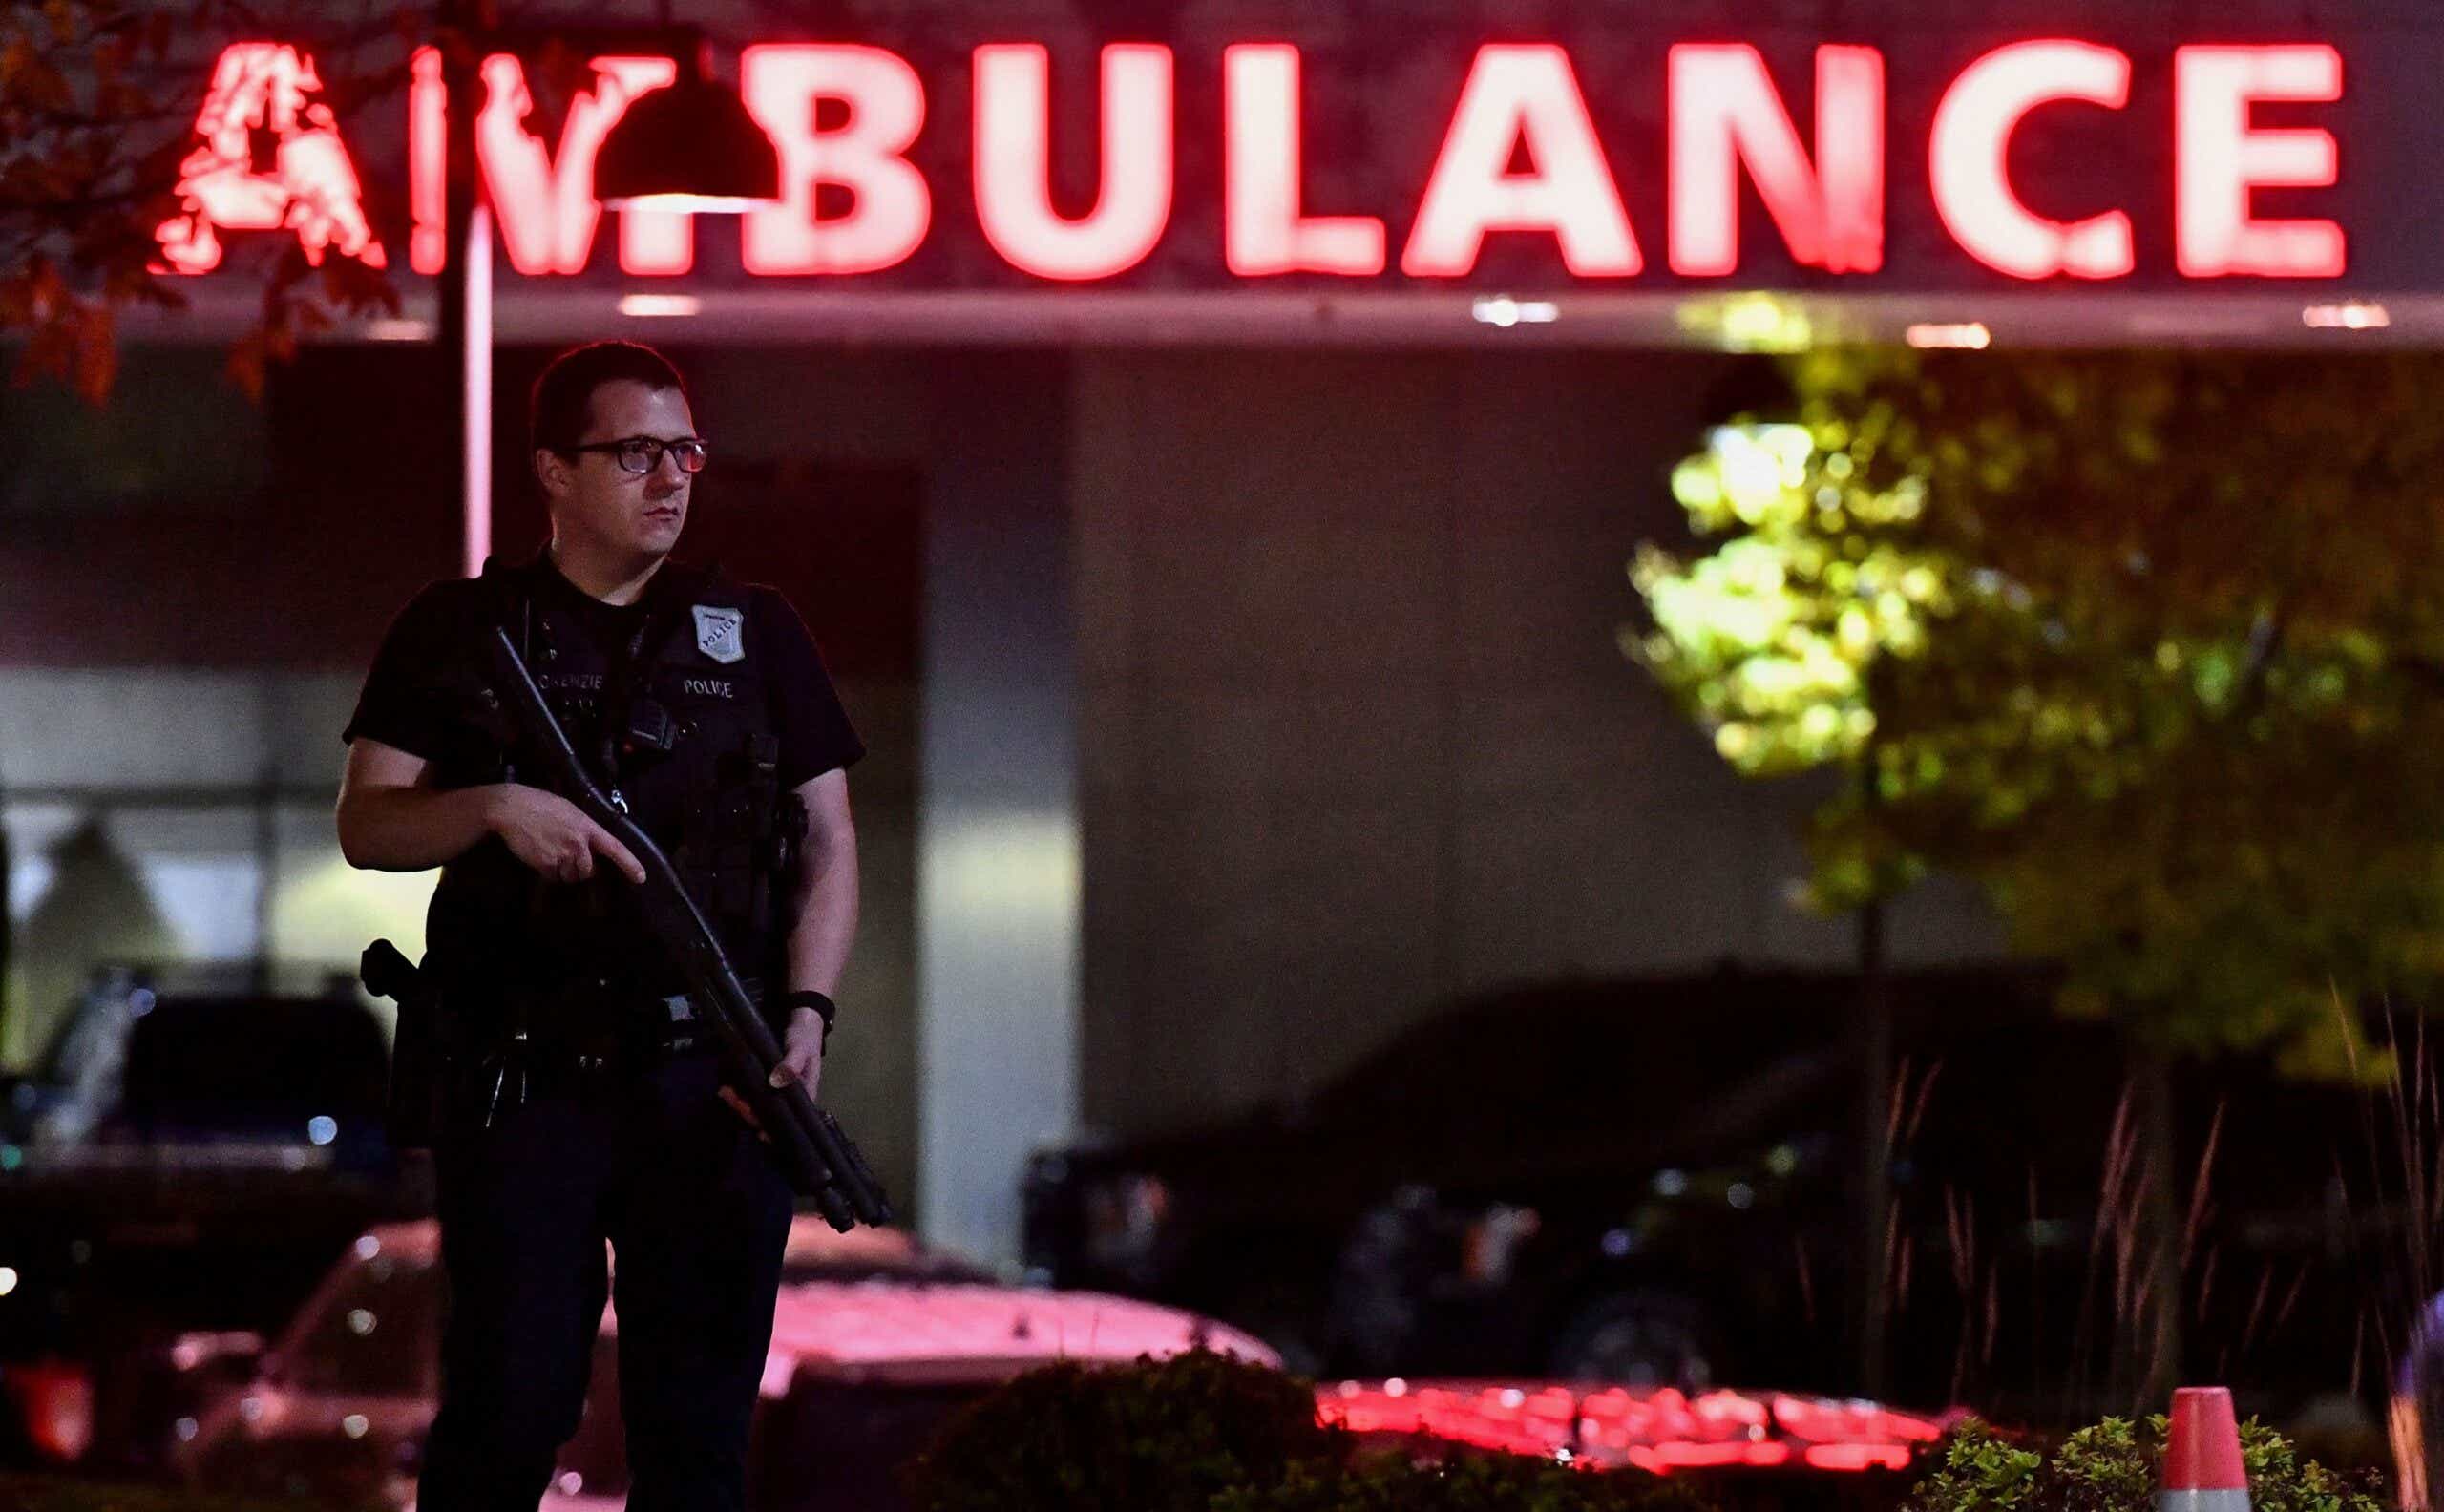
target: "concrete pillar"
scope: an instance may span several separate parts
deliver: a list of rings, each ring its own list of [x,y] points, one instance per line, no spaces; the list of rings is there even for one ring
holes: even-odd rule
[[[1019,1245],[1017,1186],[1029,1149],[1074,1135],[1078,1104],[1080,887],[1075,649],[1067,514],[1068,360],[1058,353],[981,355],[944,371],[933,393],[924,578],[917,903],[918,1228],[928,1237],[995,1265],[1015,1265]]]

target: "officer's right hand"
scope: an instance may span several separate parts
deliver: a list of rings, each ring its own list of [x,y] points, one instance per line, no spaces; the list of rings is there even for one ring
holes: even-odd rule
[[[491,826],[519,861],[547,877],[563,882],[582,882],[593,876],[596,854],[605,857],[636,884],[645,881],[644,869],[629,850],[572,803],[557,795],[523,785],[506,784],[497,787],[490,813]]]

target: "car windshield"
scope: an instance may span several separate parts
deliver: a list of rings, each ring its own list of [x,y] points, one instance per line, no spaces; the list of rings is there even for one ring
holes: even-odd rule
[[[793,1284],[877,1279],[955,1283],[994,1281],[993,1273],[956,1253],[927,1246],[902,1228],[861,1226],[843,1235],[812,1214],[802,1214],[793,1222],[784,1257],[783,1281]]]
[[[1779,1064],[1822,1051],[1838,1033],[1840,1021],[1813,1002],[1765,982],[1696,979],[1646,983],[1569,985],[1509,995],[1466,1006],[1420,1025],[1351,1068],[1315,1100],[1320,1121],[1338,1127],[1384,1121],[1412,1124],[1422,1107],[1445,1129],[1485,1140],[1530,1114],[1537,1128],[1558,1134],[1601,1130],[1611,1139],[1655,1131],[1687,1120],[1691,1088],[1732,1089]]]
[[[1354,1144],[1394,1135],[1414,1164],[1442,1158],[1468,1162],[1518,1146],[1527,1128],[1544,1149],[1582,1148],[1600,1159],[1709,1160],[1851,1115],[1845,1099],[1860,986],[1849,973],[1738,969],[1666,978],[1547,983],[1489,994],[1415,1025],[1326,1084],[1310,1104],[1315,1123]],[[1951,1025],[2050,1022],[2041,982],[2011,969],[1963,968],[1895,973],[1889,983],[1899,1057],[1920,1062],[1945,1052]]]
[[[123,1111],[130,1120],[162,1132],[216,1131],[305,1134],[312,1119],[326,1116],[345,1129],[379,1119],[386,1087],[387,1055],[377,1021],[360,1006],[319,999],[235,997],[164,997],[135,1021],[131,1031],[123,1084]]]
[[[340,1395],[426,1396],[436,1389],[441,1288],[438,1269],[414,1257],[377,1253],[369,1258],[350,1260],[316,1296],[281,1342],[279,1364],[282,1382],[304,1390]]]

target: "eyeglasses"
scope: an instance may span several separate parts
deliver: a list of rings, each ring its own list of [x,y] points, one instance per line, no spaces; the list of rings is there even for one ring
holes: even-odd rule
[[[694,474],[704,468],[707,459],[707,446],[702,439],[692,438],[667,442],[649,436],[631,436],[612,441],[575,444],[559,449],[571,453],[597,452],[613,453],[621,469],[630,473],[649,474],[657,471],[665,452],[675,458],[682,473]]]

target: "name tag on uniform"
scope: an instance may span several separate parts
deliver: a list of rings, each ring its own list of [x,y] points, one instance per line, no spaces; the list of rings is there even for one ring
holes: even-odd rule
[[[740,609],[698,604],[692,606],[697,646],[702,653],[717,662],[733,663],[744,659],[743,629],[744,611]]]

